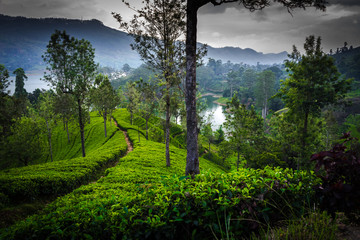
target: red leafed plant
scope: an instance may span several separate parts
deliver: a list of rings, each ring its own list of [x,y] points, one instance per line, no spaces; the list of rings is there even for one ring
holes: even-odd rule
[[[350,133],[344,133],[343,137],[341,138],[342,142],[337,144],[329,151],[323,151],[312,155],[311,160],[316,162],[315,171],[318,177],[322,178],[322,183],[316,189],[321,201],[321,205],[324,210],[326,210],[334,215],[336,211],[344,212],[347,216],[352,217],[357,216],[360,209],[360,169],[359,144],[357,139],[350,136]]]

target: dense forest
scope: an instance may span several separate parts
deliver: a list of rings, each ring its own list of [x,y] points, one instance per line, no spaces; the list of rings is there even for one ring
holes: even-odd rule
[[[41,89],[28,93],[24,87],[27,76],[25,68],[0,64],[0,239],[344,239],[350,230],[339,231],[340,226],[358,226],[360,210],[360,71],[360,47],[344,45],[326,54],[321,48],[322,38],[312,35],[305,38],[303,46],[296,46],[282,64],[258,64],[239,63],[208,57],[206,45],[196,45],[193,53],[189,50],[191,43],[182,39],[187,33],[189,20],[185,1],[146,1],[144,8],[137,10],[132,22],[124,22],[119,14],[112,13],[122,29],[130,35],[132,52],[138,54],[143,64],[135,68],[126,62],[119,68],[99,66],[95,56],[97,50],[89,39],[79,39],[63,30],[56,30],[47,40],[46,50],[41,54],[42,64],[47,67],[42,80],[51,86],[49,90]],[[225,121],[219,126],[214,126],[214,116],[209,109],[209,102],[221,106]],[[9,93],[10,74],[15,75],[15,92]],[[305,6],[283,4],[289,8]],[[247,8],[261,8],[254,3]],[[197,74],[191,76],[191,65]],[[193,103],[191,94],[196,94]]]

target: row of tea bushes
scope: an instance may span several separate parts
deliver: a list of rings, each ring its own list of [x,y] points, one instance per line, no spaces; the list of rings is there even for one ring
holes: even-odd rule
[[[114,118],[119,120],[123,122],[124,126],[128,129],[132,129],[137,131],[139,125],[139,130],[141,134],[145,137],[146,133],[146,126],[145,128],[146,123],[144,119],[134,114],[133,125],[130,124],[130,113],[128,113],[126,109],[117,109],[113,115]],[[156,117],[151,117],[148,124],[149,130],[149,140],[157,142],[164,142],[163,120]],[[186,141],[185,134],[182,128],[178,125],[171,123],[170,132],[170,144],[178,148],[186,148]]]
[[[183,175],[185,170],[186,158],[186,150],[171,147],[171,167],[166,167],[165,160],[165,145],[157,142],[147,141],[141,133],[139,143],[138,138],[137,127],[121,120],[123,110],[115,111],[114,115],[120,128],[126,130],[134,145],[134,150],[119,160],[119,162],[116,167],[107,169],[104,177],[100,179],[95,183],[82,186],[71,193],[60,198],[50,204],[44,209],[43,214],[33,216],[24,221],[20,222],[9,229],[4,229],[0,238],[7,239],[20,239],[24,238],[33,239],[44,239],[48,238],[69,239],[109,239],[117,235],[120,236],[122,233],[118,231],[120,226],[111,219],[117,214],[113,210],[114,207],[123,206],[130,204],[144,186],[151,186],[159,182],[162,177],[174,175],[174,174]],[[204,159],[200,159],[202,172],[210,169],[214,172],[219,173],[224,172],[218,166]]]
[[[95,184],[84,186],[50,204],[45,210],[43,214],[33,216],[2,232],[0,238],[5,239],[214,239],[229,236],[236,239],[247,237],[253,232],[274,223],[303,212],[314,196],[312,188],[317,182],[312,174],[277,168],[267,168],[263,170],[242,169],[238,172],[227,174],[216,171],[207,172],[203,169],[203,173],[193,179],[174,175],[168,176],[173,171],[162,171],[165,176],[161,177],[154,167],[148,166],[141,167],[137,170],[144,156],[136,150],[124,158],[123,162],[108,171],[108,175],[100,180]],[[154,155],[154,163],[160,159]],[[202,163],[207,162],[202,159]]]
[[[81,184],[87,183],[90,179],[94,178],[97,172],[106,164],[112,161],[116,161],[120,156],[126,154],[127,146],[123,133],[116,128],[111,128],[112,130],[108,132],[109,137],[105,139],[103,129],[103,125],[97,125],[97,129],[91,128],[95,132],[102,128],[101,137],[95,135],[100,144],[92,143],[87,145],[87,155],[85,158],[81,157],[35,165],[5,170],[0,172],[0,192],[6,196],[11,200],[30,200],[35,199],[41,196],[62,194],[70,192]],[[87,135],[93,134],[88,132]]]

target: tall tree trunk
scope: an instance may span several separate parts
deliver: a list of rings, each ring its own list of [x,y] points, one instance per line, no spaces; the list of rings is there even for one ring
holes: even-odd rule
[[[187,23],[186,46],[186,91],[185,89],[186,96],[187,130],[187,151],[186,168],[185,175],[194,175],[200,173],[199,166],[198,143],[198,131],[197,127],[196,104],[196,46],[197,24],[197,10],[200,7],[196,5],[196,1],[192,1],[188,0],[187,5]]]
[[[165,126],[166,130],[166,166],[169,167],[170,167],[170,153],[169,149],[170,139],[170,91],[169,83],[167,87],[168,89],[166,99],[166,122]]]
[[[85,151],[85,147],[84,130],[84,125],[82,117],[82,112],[81,101],[78,97],[78,115],[80,116],[78,116],[80,131],[81,140],[82,150],[82,156],[84,157],[86,156]]]
[[[46,123],[47,127],[48,135],[49,151],[51,160],[52,163],[53,161],[53,157],[52,148],[51,133],[51,129],[50,129],[48,120],[46,118]]]
[[[105,137],[107,137],[107,129],[106,125],[107,117],[107,112],[105,109],[103,116],[104,121],[104,125]]]

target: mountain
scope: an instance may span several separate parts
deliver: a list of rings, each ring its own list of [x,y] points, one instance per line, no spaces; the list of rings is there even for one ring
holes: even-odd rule
[[[0,15],[0,24],[1,28],[0,43],[0,63],[5,65],[11,72],[20,66],[27,71],[32,70],[43,70],[45,67],[41,56],[45,51],[51,35],[56,29],[61,30],[65,30],[69,35],[80,39],[83,38],[89,40],[95,49],[96,60],[100,65],[120,69],[126,62],[132,67],[137,67],[142,63],[137,53],[131,49],[130,44],[133,38],[123,32],[107,27],[101,22],[95,19],[86,21],[65,19],[51,18],[39,19],[20,17],[13,17]],[[214,48],[209,45],[207,58],[221,59],[223,62],[230,61],[236,63],[242,62],[247,64],[254,65],[258,62],[265,64],[281,63],[287,57],[287,53],[283,52],[278,54],[263,54],[251,49],[245,49],[229,47],[221,48]]]
[[[208,53],[207,57],[210,57],[214,59],[220,59],[224,62],[228,61],[228,60],[234,63],[240,63],[242,62],[251,65],[256,65],[258,62],[262,64],[267,64],[271,65],[275,63],[282,63],[287,57],[288,53],[285,51],[277,54],[273,53],[267,54],[261,53],[249,48],[244,49],[232,47],[214,48],[208,45]]]

